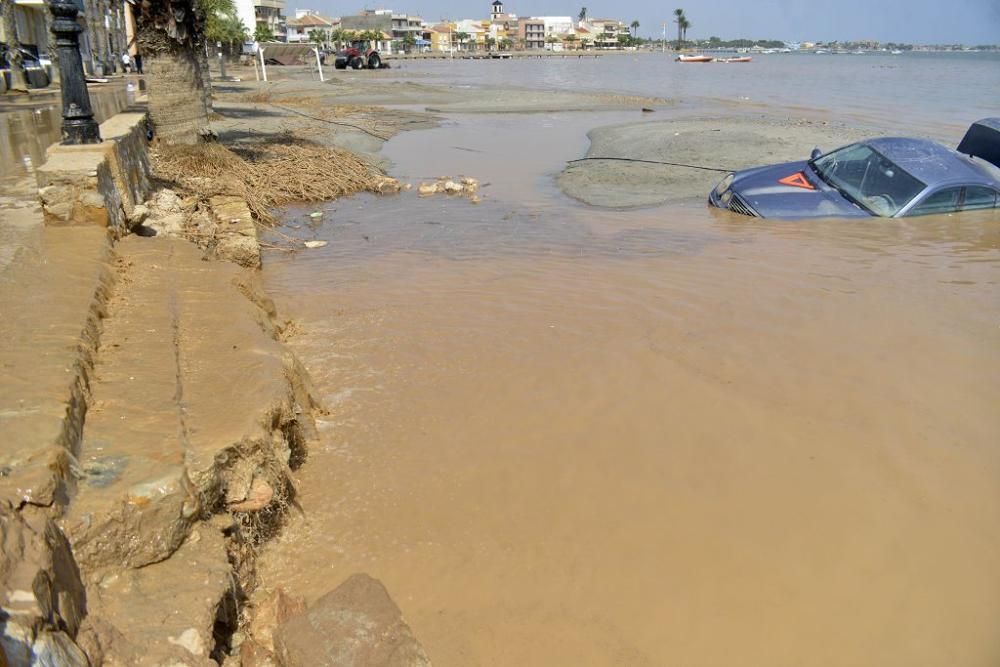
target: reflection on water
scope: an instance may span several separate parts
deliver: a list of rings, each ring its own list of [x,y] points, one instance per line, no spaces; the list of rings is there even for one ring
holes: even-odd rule
[[[304,513],[264,557],[266,579],[313,599],[358,570],[383,579],[438,665],[994,665],[1000,663],[1000,490],[1000,327],[1000,214],[898,221],[754,222],[698,205],[621,213],[570,206],[556,195],[515,196],[524,176],[501,179],[480,207],[461,200],[363,197],[338,202],[319,225],[309,223],[309,208],[288,211],[286,233],[330,241],[322,250],[270,256],[264,272],[268,287],[303,331],[291,341],[309,368],[331,413],[299,479]]]
[[[35,168],[44,161],[46,148],[61,139],[61,102],[58,97],[52,97],[48,103],[0,113],[0,163],[5,165],[0,183],[13,181],[33,173]],[[121,85],[90,89],[91,101],[96,120],[101,122],[124,109],[129,103],[130,93]]]

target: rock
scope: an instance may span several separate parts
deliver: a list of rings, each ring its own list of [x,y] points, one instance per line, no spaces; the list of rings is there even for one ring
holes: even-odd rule
[[[324,214],[323,213],[322,211],[316,211],[309,214],[309,217],[313,219],[317,219],[322,218]]]
[[[247,512],[258,511],[268,506],[274,498],[274,491],[271,485],[265,480],[261,478],[255,478],[246,498],[240,502],[229,504],[229,510],[235,512]]]
[[[477,179],[472,178],[468,177],[463,177],[461,180],[462,185],[467,186],[474,186],[478,187],[479,183]]]
[[[152,208],[158,212],[163,214],[170,213],[178,213],[182,211],[181,200],[179,196],[173,191],[168,189],[161,189],[150,202]]]
[[[183,237],[185,218],[184,213],[170,213],[159,217],[148,217],[145,222],[145,226],[156,231],[156,235],[162,235],[176,237]]]
[[[272,652],[266,649],[252,640],[248,640],[240,646],[239,659],[242,667],[279,667]]]
[[[90,663],[87,657],[79,647],[63,632],[43,632],[35,641],[32,647],[31,667],[89,667]]]
[[[384,178],[376,187],[376,189],[379,194],[386,195],[395,194],[399,193],[402,187],[398,180],[391,178]]]
[[[253,615],[249,625],[249,631],[250,639],[241,646],[241,654],[246,652],[255,653],[265,652],[269,654],[274,651],[274,634],[277,629],[293,618],[302,614],[306,611],[306,605],[303,599],[289,595],[284,589],[280,588],[262,597],[260,601],[255,603]],[[255,645],[247,647],[251,643]]]
[[[418,194],[422,196],[428,196],[436,194],[439,190],[437,184],[431,184],[423,183],[418,188]]]
[[[150,214],[150,208],[144,204],[140,204],[133,207],[132,213],[129,217],[129,222],[134,225],[142,224],[148,217]]]
[[[316,240],[312,241],[305,241],[304,244],[305,247],[311,249],[321,248],[327,245],[329,243],[326,241],[321,241]]]
[[[443,187],[444,191],[449,194],[457,194],[463,191],[463,186],[455,181],[449,180],[444,182]]]
[[[402,186],[403,191],[409,191],[413,189],[413,185],[409,183],[407,183]]]
[[[473,204],[477,204],[481,203],[481,198],[477,195],[473,195],[469,197],[469,201]]]
[[[301,667],[317,665],[337,665],[347,667],[427,667],[432,663],[403,619],[402,614],[381,583],[366,574],[355,574],[337,588],[319,599],[308,611],[293,618],[280,627],[274,638],[276,658],[286,667]]]
[[[34,665],[65,665],[69,667],[88,664],[82,653],[72,642],[86,613],[86,596],[81,578],[68,541],[53,521],[40,510],[25,509],[19,512],[7,503],[0,507],[0,624],[0,645],[11,667]]]

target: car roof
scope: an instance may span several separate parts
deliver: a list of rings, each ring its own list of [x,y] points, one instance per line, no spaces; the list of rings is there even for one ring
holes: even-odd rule
[[[954,184],[979,184],[1000,187],[1000,183],[983,167],[969,158],[932,141],[910,138],[886,137],[868,140],[863,142],[930,187]]]

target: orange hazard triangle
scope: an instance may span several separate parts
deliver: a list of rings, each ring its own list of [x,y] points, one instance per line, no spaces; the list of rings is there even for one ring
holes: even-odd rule
[[[808,181],[802,172],[797,172],[797,173],[781,179],[778,182],[785,185],[802,188],[810,190],[815,190],[814,186]]]

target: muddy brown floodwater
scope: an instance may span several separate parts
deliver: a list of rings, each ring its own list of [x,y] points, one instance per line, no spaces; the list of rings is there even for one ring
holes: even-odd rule
[[[580,128],[619,121],[614,116],[582,116],[546,127],[550,118],[454,120],[450,142],[426,133],[423,144],[438,147],[431,165],[411,151],[421,133],[403,134],[386,149],[403,177],[431,176],[450,167],[490,181],[482,205],[438,198],[350,199],[333,204],[324,224],[309,225],[308,209],[288,211],[286,232],[330,241],[321,251],[269,256],[264,275],[283,312],[301,325],[291,343],[308,367],[330,411],[320,443],[299,473],[302,512],[264,556],[265,580],[312,600],[360,570],[384,581],[436,665],[859,665],[886,666],[997,665],[1000,659],[1000,218],[997,214],[919,220],[786,222],[751,220],[691,204],[620,212],[574,205],[551,185],[562,162],[587,150]],[[505,150],[546,153],[514,164],[496,152],[504,122],[521,124]]]

